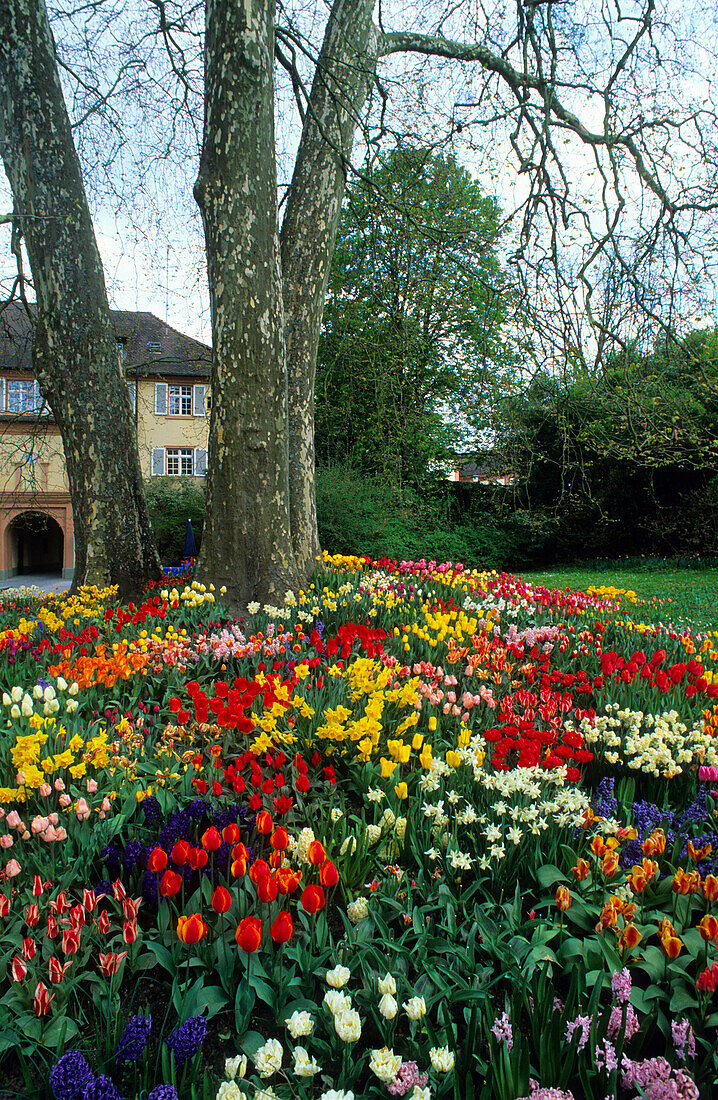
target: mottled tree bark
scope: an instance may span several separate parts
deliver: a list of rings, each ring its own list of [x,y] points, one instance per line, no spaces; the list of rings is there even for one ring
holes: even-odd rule
[[[281,250],[289,397],[289,472],[292,542],[301,577],[307,578],[321,553],[317,526],[314,481],[314,385],[317,353],[327,285],[353,141],[359,115],[376,68],[378,40],[372,22],[373,0],[335,0],[329,17],[311,91],[281,232]]]
[[[274,0],[206,0],[205,117],[202,155],[195,193],[202,215],[205,233],[214,350],[206,512],[199,569],[201,577],[227,587],[230,607],[241,607],[255,599],[282,599],[287,590],[296,588],[299,578],[292,548],[289,507],[287,432],[287,385],[278,233],[274,122]]]
[[[83,583],[118,584],[122,592],[137,592],[147,580],[162,575],[144,499],[134,425],[126,384],[122,377],[101,264],[56,65],[54,45],[43,0],[2,0],[0,7],[0,144],[5,168],[13,193],[15,213],[28,250],[39,314],[33,355],[37,378],[61,432],[66,459],[75,531],[75,587]]]

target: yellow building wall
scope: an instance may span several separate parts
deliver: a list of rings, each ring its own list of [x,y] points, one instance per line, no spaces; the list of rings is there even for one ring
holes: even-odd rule
[[[157,379],[140,379],[137,389],[137,408],[136,417],[138,433],[138,448],[143,478],[149,480],[152,476],[152,452],[154,448],[200,448],[207,449],[209,429],[209,387],[205,384],[205,414],[200,416],[159,415],[155,413],[155,387]],[[173,384],[194,386],[196,380],[166,378],[161,380]]]

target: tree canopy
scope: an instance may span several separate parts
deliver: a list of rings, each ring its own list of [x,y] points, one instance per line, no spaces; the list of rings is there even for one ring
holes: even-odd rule
[[[516,354],[508,321],[514,321],[517,295],[497,256],[504,230],[499,206],[453,158],[421,147],[401,145],[369,167],[349,186],[338,230],[317,365],[316,436],[320,459],[348,462],[361,469],[389,477],[396,484],[425,482],[454,448],[468,446],[477,429],[487,423],[496,390],[515,365]]]

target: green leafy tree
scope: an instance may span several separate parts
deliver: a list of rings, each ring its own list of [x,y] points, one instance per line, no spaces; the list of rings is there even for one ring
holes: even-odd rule
[[[453,158],[426,149],[401,146],[384,157],[349,188],[338,231],[317,366],[316,435],[319,460],[343,462],[391,480],[398,488],[422,485],[454,449],[487,423],[496,388],[511,376],[516,351],[506,335],[517,304],[498,256],[503,231],[500,208]]]

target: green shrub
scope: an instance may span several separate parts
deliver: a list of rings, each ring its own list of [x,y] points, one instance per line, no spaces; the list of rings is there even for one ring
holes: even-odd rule
[[[187,521],[191,520],[198,552],[201,542],[205,502],[203,485],[189,477],[153,477],[146,485],[145,491],[151,521],[160,558],[165,565],[176,565],[183,561]]]

